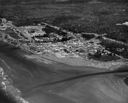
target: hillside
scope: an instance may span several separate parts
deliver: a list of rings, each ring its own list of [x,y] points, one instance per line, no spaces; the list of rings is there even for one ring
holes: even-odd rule
[[[124,3],[128,2],[127,0],[0,0],[0,5],[5,5],[18,4],[33,4],[38,3],[45,4],[49,4],[62,3],[81,3],[94,2],[92,3],[99,2],[111,2],[109,3],[113,2],[117,2]]]

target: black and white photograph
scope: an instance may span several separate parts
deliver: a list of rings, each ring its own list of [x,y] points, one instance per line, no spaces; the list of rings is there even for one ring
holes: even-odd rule
[[[128,103],[128,0],[0,0],[0,103]]]

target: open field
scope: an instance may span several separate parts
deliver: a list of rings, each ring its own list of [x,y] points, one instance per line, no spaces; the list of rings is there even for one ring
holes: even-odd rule
[[[111,103],[127,103],[127,95],[128,93],[127,88],[128,88],[122,78],[124,78],[127,74],[127,72],[108,73],[103,69],[90,68],[86,67],[81,67],[71,66],[59,63],[49,64],[45,64],[45,63],[34,60],[31,58],[24,58],[23,54],[24,55],[28,55],[16,48],[10,48],[8,45],[1,47],[0,56],[0,66],[5,69],[4,70],[6,74],[8,74],[10,82],[17,88],[21,91],[22,95],[23,98],[31,103],[43,103],[41,102],[50,103],[56,103],[60,102],[65,103],[76,103],[80,102],[81,103],[85,103],[85,101],[88,101],[88,103],[108,103],[108,101]],[[125,67],[120,67],[120,70],[127,70],[127,66]],[[85,75],[82,78],[81,75]],[[69,79],[71,78],[75,78],[76,79]]]

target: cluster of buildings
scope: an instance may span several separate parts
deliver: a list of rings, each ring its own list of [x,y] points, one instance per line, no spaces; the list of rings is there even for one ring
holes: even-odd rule
[[[3,40],[11,44],[11,45],[18,46],[23,49],[26,49],[34,53],[42,55],[45,53],[50,53],[57,56],[58,57],[62,58],[63,57],[69,56],[74,57],[81,57],[88,58],[88,54],[95,55],[96,52],[100,50],[101,51],[105,49],[104,47],[100,45],[100,40],[99,40],[95,38],[99,35],[93,34],[88,34],[88,37],[90,37],[94,36],[94,38],[91,38],[87,40],[82,38],[82,35],[78,34],[75,34],[71,32],[64,30],[61,28],[44,23],[39,24],[36,26],[25,26],[17,27],[12,24],[12,22],[5,20],[7,19],[2,19],[2,22],[0,26],[0,35],[2,35]],[[11,33],[9,33],[8,28],[12,30]],[[103,55],[106,53],[109,53],[109,51],[106,51]],[[18,38],[15,37],[18,36]],[[102,55],[102,53],[100,54]]]

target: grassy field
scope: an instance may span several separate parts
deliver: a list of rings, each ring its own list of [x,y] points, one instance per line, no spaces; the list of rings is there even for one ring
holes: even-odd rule
[[[111,3],[100,3],[96,4],[84,3],[84,4],[82,3],[78,4],[51,4],[47,5],[37,4],[31,4],[13,5],[1,6],[0,12],[0,16],[3,17],[7,17],[5,18],[11,19],[15,21],[17,20],[21,20],[29,18],[35,18],[39,19],[40,18],[46,20],[46,22],[53,23],[54,25],[58,25],[60,26],[65,24],[69,25],[71,24],[75,26],[78,25],[82,27],[83,29],[87,29],[90,25],[92,29],[93,29],[97,27],[100,28],[102,27],[103,30],[104,26],[106,27],[109,26],[113,24],[126,21],[128,17],[128,9],[127,4]],[[89,32],[91,32],[90,30]]]
[[[12,5],[0,6],[0,17],[4,17],[10,20],[15,21],[13,22],[17,25],[26,25],[33,24],[33,22],[39,22],[43,21],[57,26],[61,27],[70,31],[77,32],[92,32],[101,34],[106,33],[108,34],[108,36],[121,41],[128,43],[127,37],[128,39],[127,32],[128,34],[127,27],[117,26],[115,25],[118,23],[122,23],[126,21],[128,21],[128,4],[126,3],[80,3],[56,4],[30,4],[26,3],[28,4]],[[118,34],[118,38],[117,36]]]

